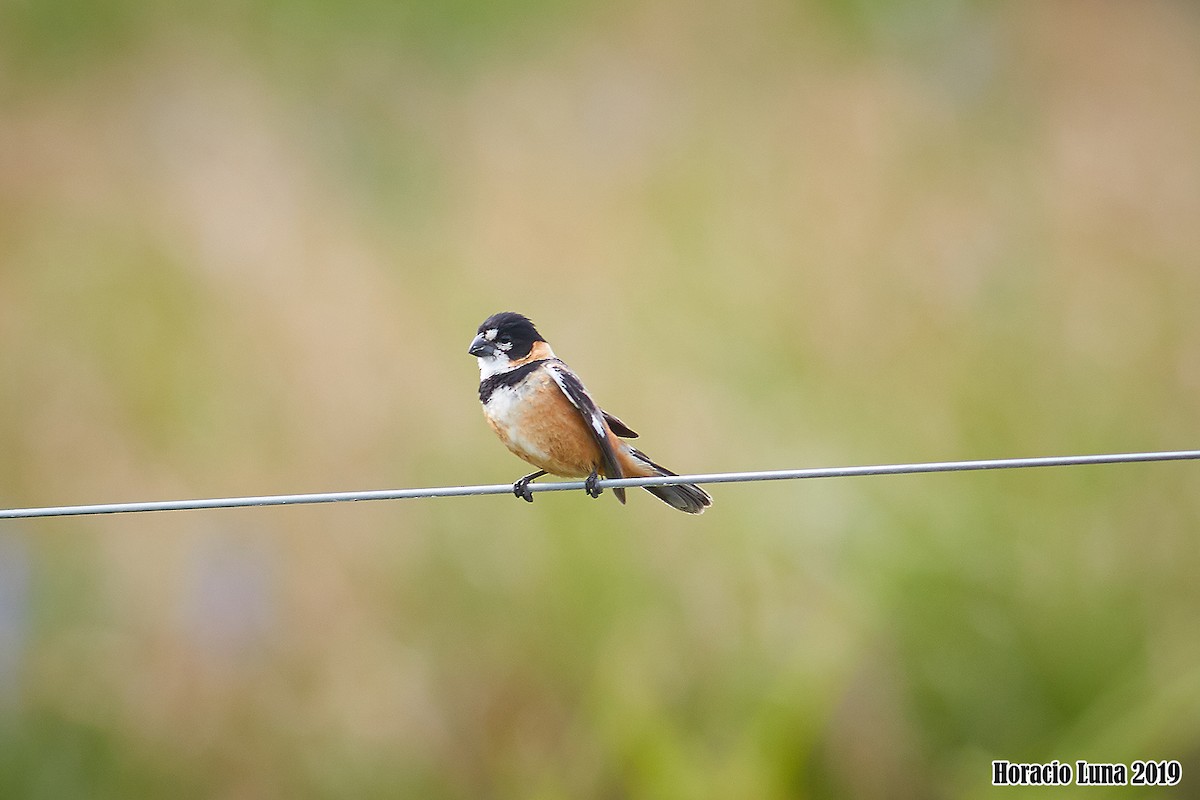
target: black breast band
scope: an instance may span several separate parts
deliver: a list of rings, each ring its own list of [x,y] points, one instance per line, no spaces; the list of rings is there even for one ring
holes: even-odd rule
[[[541,359],[524,364],[514,369],[491,376],[480,383],[479,390],[480,402],[485,403],[498,388],[515,386],[521,382],[532,372],[546,363],[547,359]]]

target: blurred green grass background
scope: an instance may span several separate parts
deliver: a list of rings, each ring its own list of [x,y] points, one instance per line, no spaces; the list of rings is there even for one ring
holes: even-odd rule
[[[677,470],[708,471],[1196,447],[1200,381],[1200,15],[1193,3],[779,2],[390,3],[371,0],[186,4],[137,0],[37,0],[0,5],[0,507],[510,481],[524,473],[480,419],[467,343],[481,318],[503,308],[529,313],[603,404],[641,431],[649,454]],[[0,797],[564,797],[972,797],[990,795],[991,761],[1182,759],[1185,797],[1200,785],[1200,477],[1183,463],[1003,473],[718,486],[710,513],[689,519],[639,492],[627,506],[557,493],[526,504],[489,498],[0,523]]]

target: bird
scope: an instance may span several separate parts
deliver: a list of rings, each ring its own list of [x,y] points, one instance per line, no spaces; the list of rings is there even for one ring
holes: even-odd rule
[[[601,476],[609,479],[676,475],[624,441],[639,436],[627,424],[598,406],[575,373],[558,357],[528,317],[509,311],[492,314],[480,324],[467,352],[477,358],[480,374],[479,397],[487,423],[510,451],[538,469],[513,483],[514,495],[532,503],[531,481],[548,474],[571,478],[585,478],[585,492],[594,499],[604,490],[596,484]],[[670,506],[690,514],[700,514],[713,503],[709,494],[695,484],[642,487]],[[622,504],[626,503],[625,488],[613,488],[613,494]]]

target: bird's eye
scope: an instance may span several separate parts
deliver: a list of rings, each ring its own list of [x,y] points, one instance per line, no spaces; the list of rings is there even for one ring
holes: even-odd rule
[[[503,334],[499,336],[497,341],[501,344],[511,344],[512,340],[511,336],[507,334]]]

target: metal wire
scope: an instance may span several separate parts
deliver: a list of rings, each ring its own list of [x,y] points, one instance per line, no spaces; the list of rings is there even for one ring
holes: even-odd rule
[[[701,484],[928,473],[1187,460],[1200,460],[1200,450],[1172,451],[918,463],[701,474],[600,480],[597,485],[603,488],[660,486],[686,483]],[[487,485],[261,496],[100,504],[0,510],[0,519],[68,516],[306,504],[503,494],[513,494],[513,484]],[[585,486],[582,481],[551,483],[531,483],[529,487],[534,492],[579,490]]]

